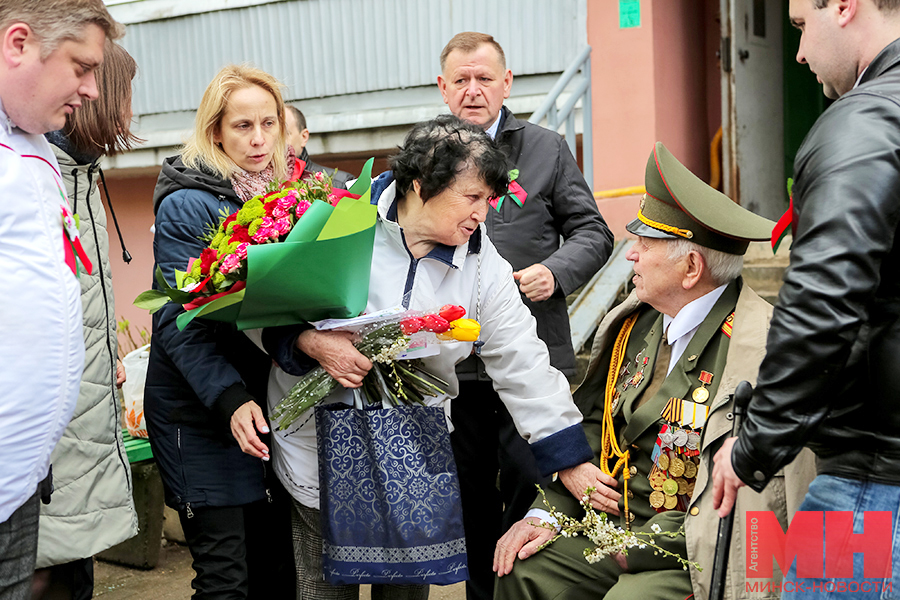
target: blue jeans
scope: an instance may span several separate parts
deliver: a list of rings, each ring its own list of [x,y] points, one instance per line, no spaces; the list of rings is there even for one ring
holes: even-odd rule
[[[864,579],[864,554],[857,552],[853,558],[853,579],[829,578],[826,570],[824,579],[797,578],[797,560],[784,579],[781,600],[804,600],[808,598],[847,599],[900,599],[900,539],[897,519],[900,514],[900,486],[887,485],[820,474],[811,484],[799,511],[848,511],[853,513],[853,533],[862,533],[864,529],[864,513],[868,511],[890,511],[893,536],[891,547],[892,574],[890,580],[876,579]]]

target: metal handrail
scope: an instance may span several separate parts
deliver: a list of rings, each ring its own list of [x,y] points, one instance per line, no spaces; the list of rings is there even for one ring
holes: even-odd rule
[[[586,46],[561,75],[541,105],[529,118],[529,123],[538,124],[546,117],[548,129],[558,131],[562,123],[565,123],[565,139],[573,156],[576,156],[576,138],[574,108],[580,99],[582,103],[583,141],[583,170],[584,178],[593,191],[592,115],[591,110],[591,68],[590,64],[591,46]],[[580,73],[581,77],[571,96],[560,110],[556,107],[556,103],[571,81]]]

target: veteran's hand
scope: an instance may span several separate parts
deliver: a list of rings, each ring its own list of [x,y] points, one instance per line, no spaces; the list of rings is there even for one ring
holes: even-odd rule
[[[537,263],[513,273],[514,279],[519,282],[520,291],[530,300],[537,302],[546,300],[552,295],[555,290],[555,280],[553,275],[549,268],[540,263]]]
[[[493,570],[499,577],[509,574],[517,557],[522,561],[534,554],[540,546],[550,540],[555,534],[554,530],[539,526],[541,521],[538,517],[528,517],[517,522],[499,539],[495,548]]]
[[[735,473],[731,460],[732,450],[737,438],[732,437],[725,440],[722,446],[714,456],[713,479],[713,508],[717,510],[720,518],[726,517],[731,511],[736,499],[737,491],[746,485]]]
[[[618,502],[622,494],[615,490],[617,486],[617,480],[601,471],[601,469],[592,463],[587,462],[559,472],[559,478],[571,494],[580,501],[588,488],[595,488],[590,497],[590,502],[593,508],[615,516],[619,516]]]
[[[261,433],[268,433],[269,429],[260,406],[254,401],[248,401],[239,407],[232,415],[230,422],[231,431],[234,437],[239,444],[242,451],[250,455],[261,459],[265,461],[269,461],[269,451],[267,447],[258,437],[257,430]]]
[[[357,388],[361,386],[363,379],[372,367],[371,361],[357,350],[353,344],[353,333],[337,331],[318,331],[311,329],[303,332],[299,335],[296,344],[298,348],[307,355],[314,359],[341,385],[346,388]]]

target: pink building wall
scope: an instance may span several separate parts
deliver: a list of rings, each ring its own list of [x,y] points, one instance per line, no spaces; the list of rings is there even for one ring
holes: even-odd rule
[[[153,255],[152,245],[153,235],[150,230],[154,220],[152,205],[152,196],[158,174],[135,177],[119,177],[107,173],[110,197],[124,237],[125,245],[132,257],[131,263],[127,264],[122,260],[120,244],[107,206],[110,242],[110,254],[117,320],[124,318],[129,320],[136,339],[138,328],[150,329],[151,318],[148,312],[132,305],[134,298],[143,291],[149,289],[152,283]],[[120,333],[120,345],[123,340]]]
[[[641,0],[641,27],[620,30],[618,4],[615,0],[587,0],[587,36],[592,52],[594,167],[594,187],[597,191],[643,185],[647,157],[655,141],[663,141],[677,157],[702,178],[708,180],[710,172],[709,144],[721,122],[719,68],[716,57],[719,41],[718,0]],[[114,231],[110,229],[117,318],[129,318],[133,328],[150,326],[150,315],[131,304],[136,295],[150,287],[152,279],[152,195],[157,173],[128,177],[112,171],[108,175],[111,196],[133,261],[130,265],[123,264]],[[636,215],[639,195],[598,200],[598,206],[618,238],[628,235],[623,226]],[[350,161],[335,165],[352,169],[356,164]]]
[[[594,189],[598,191],[643,185],[647,158],[656,141],[661,141],[687,166],[707,182],[710,171],[709,146],[720,119],[720,94],[718,86],[718,68],[715,56],[718,45],[717,2],[713,0],[641,0],[641,27],[620,29],[618,3],[607,0],[588,0],[587,23],[588,42],[592,47],[594,166]],[[598,200],[598,205],[617,238],[627,236],[623,226],[637,213],[639,195]]]

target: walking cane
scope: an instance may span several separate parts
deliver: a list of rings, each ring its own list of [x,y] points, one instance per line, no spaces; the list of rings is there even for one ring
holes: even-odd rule
[[[720,600],[724,597],[725,585],[727,570],[726,570],[731,542],[734,519],[734,506],[727,516],[721,519],[719,523],[712,573],[709,600]],[[752,385],[748,381],[743,381],[738,384],[734,394],[732,436],[737,436],[740,430],[741,421],[745,414],[753,393]]]

